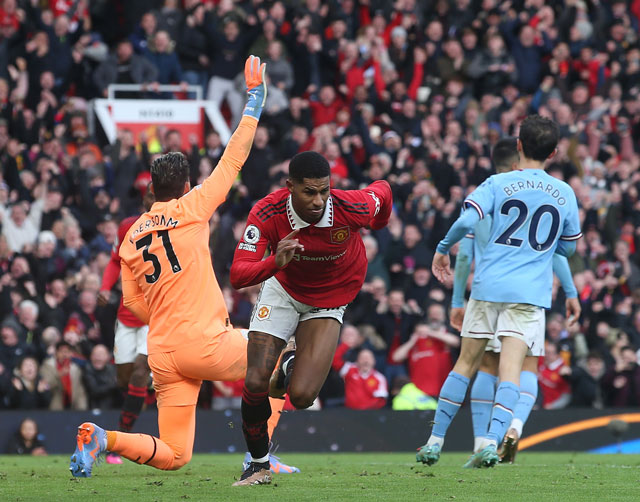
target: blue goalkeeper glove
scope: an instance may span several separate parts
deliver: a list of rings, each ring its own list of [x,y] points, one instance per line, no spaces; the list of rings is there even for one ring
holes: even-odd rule
[[[247,115],[259,119],[262,110],[266,101],[267,93],[265,78],[266,63],[260,63],[260,58],[255,56],[250,56],[246,61],[244,70],[248,96],[248,100],[242,115]]]

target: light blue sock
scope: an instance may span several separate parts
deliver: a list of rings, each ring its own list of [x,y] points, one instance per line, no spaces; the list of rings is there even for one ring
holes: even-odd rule
[[[443,439],[450,424],[464,400],[469,384],[469,378],[451,371],[441,389],[434,420],[435,421],[431,435]]]
[[[495,402],[493,409],[488,435],[488,439],[496,444],[500,443],[512,421],[513,415],[513,411],[518,401],[520,392],[518,386],[511,382],[501,382],[498,387],[495,398]]]
[[[512,425],[517,431],[520,438],[522,435],[522,430],[536,401],[538,393],[538,381],[537,376],[535,373],[527,371],[522,371],[520,377],[520,396],[515,408],[513,418]]]
[[[471,389],[470,395],[473,429],[475,438],[483,438],[487,436],[495,395],[495,389],[497,381],[497,376],[479,370]]]

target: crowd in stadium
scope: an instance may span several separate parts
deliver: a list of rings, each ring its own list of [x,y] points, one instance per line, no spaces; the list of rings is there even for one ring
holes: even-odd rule
[[[492,173],[491,148],[502,137],[517,136],[519,121],[533,112],[556,120],[562,133],[558,151],[547,171],[571,184],[579,200],[584,236],[570,262],[583,311],[579,324],[567,328],[562,291],[554,285],[554,305],[547,315],[547,343],[539,374],[541,408],[640,406],[640,39],[640,0],[439,0],[425,3],[419,0],[175,1],[1,0],[0,5],[0,397],[0,408],[45,409],[116,408],[121,401],[111,354],[118,292],[107,305],[98,305],[101,278],[115,240],[120,219],[142,212],[141,201],[150,179],[149,164],[158,153],[182,149],[181,132],[164,128],[156,145],[123,129],[113,145],[99,131],[91,135],[89,100],[105,96],[110,83],[142,83],[145,92],[121,97],[166,98],[172,95],[158,92],[158,84],[198,85],[235,127],[244,106],[242,69],[248,53],[266,60],[270,90],[253,149],[229,198],[211,222],[212,261],[234,325],[247,326],[259,287],[233,291],[227,276],[252,203],[284,183],[289,159],[299,151],[316,150],[329,159],[334,188],[359,188],[375,180],[388,179],[394,194],[394,211],[389,227],[364,235],[369,265],[365,286],[348,310],[333,368],[319,398],[321,407],[431,409],[454,360],[460,337],[447,324],[451,293],[433,278],[429,267],[435,247],[458,215],[464,197]],[[189,137],[192,184],[200,183],[213,169],[224,148],[217,132],[208,128],[202,147]],[[224,407],[238,404],[243,382],[203,385],[202,406]]]

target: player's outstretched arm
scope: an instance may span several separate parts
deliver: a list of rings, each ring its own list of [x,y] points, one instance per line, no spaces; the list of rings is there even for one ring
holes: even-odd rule
[[[266,63],[260,63],[260,58],[251,55],[246,61],[245,68],[245,80],[247,88],[248,99],[240,123],[230,139],[218,164],[211,174],[203,183],[201,187],[197,187],[184,197],[183,203],[192,207],[199,219],[209,219],[215,210],[225,199],[233,183],[246,160],[250,152],[260,115],[266,101],[267,91],[265,77]]]

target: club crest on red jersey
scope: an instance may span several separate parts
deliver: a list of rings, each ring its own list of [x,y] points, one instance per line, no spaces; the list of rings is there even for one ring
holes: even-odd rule
[[[344,242],[348,239],[350,235],[350,231],[349,227],[343,227],[332,230],[330,233],[331,241],[333,243],[339,244]]]

